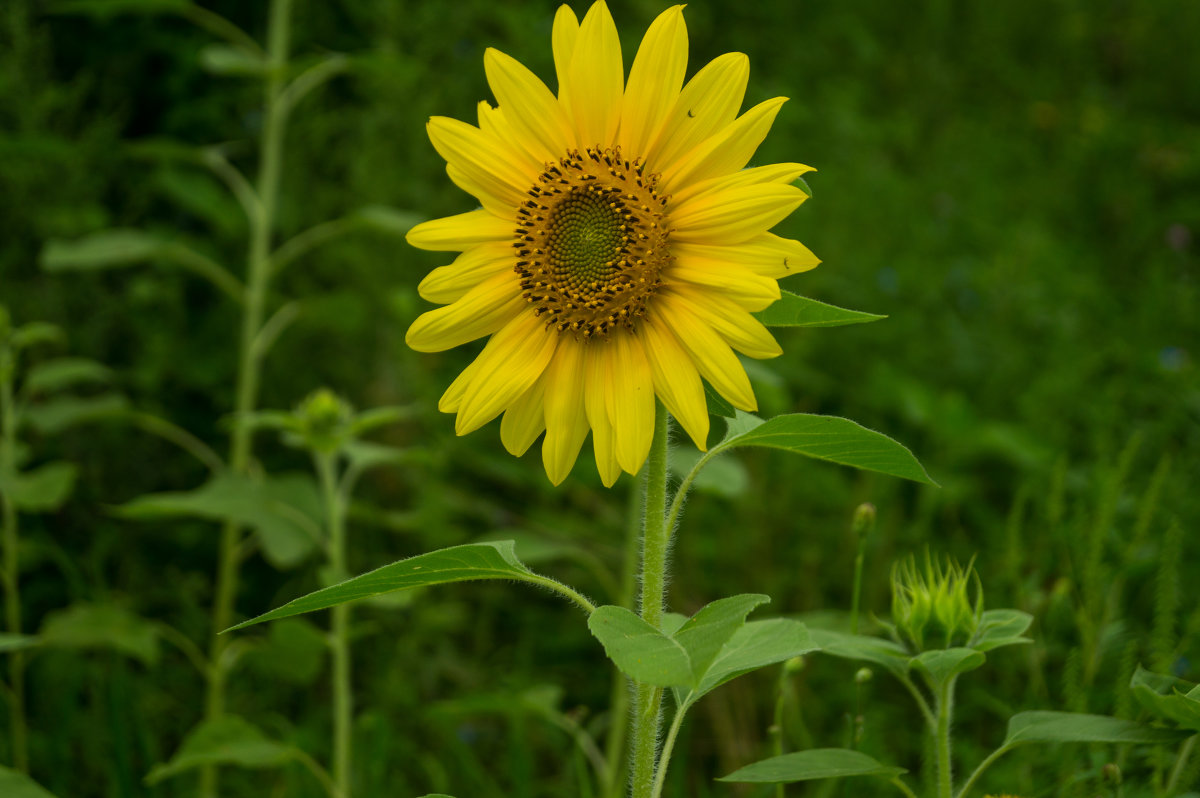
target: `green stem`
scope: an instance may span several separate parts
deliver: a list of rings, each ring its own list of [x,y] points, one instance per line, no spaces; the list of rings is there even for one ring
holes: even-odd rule
[[[1195,746],[1197,740],[1200,735],[1193,735],[1184,742],[1179,753],[1166,786],[1166,795],[1173,795],[1184,772],[1192,751]]]
[[[333,734],[333,758],[332,777],[339,793],[344,798],[350,797],[350,776],[352,765],[352,736],[353,708],[349,638],[348,634],[349,604],[340,604],[331,608],[331,623],[330,644],[332,652]],[[332,454],[319,454],[315,457],[323,495],[328,531],[328,560],[334,581],[342,581],[348,577],[346,561],[345,502],[338,489],[336,456]]]
[[[15,635],[21,634],[21,609],[19,589],[19,529],[15,504],[7,492],[0,492],[3,518],[3,577],[5,592],[6,621],[8,632]],[[15,449],[16,421],[13,394],[13,379],[16,356],[10,351],[0,351],[0,475],[16,476]],[[27,733],[24,706],[24,683],[25,653],[19,650],[9,653],[10,726],[12,755],[14,768],[23,773],[28,772]]]
[[[681,706],[676,710],[661,752],[660,764],[655,777],[651,798],[660,798],[665,781],[669,761],[680,729],[687,710],[687,706]]]
[[[935,741],[937,765],[937,798],[952,798],[952,768],[950,732],[953,709],[953,696],[956,677],[952,677],[936,687],[936,714]]]
[[[1004,754],[1008,752],[1011,746],[1004,745],[994,751],[977,766],[958,793],[956,798],[966,798],[970,790],[986,769]]]
[[[785,709],[789,687],[789,675],[787,666],[785,662],[780,668],[780,673],[777,686],[772,727],[771,731],[773,755],[777,757],[784,754],[784,727]],[[776,798],[785,798],[785,783],[778,783],[775,790]]]
[[[896,776],[889,780],[889,783],[896,787],[901,792],[909,798],[917,798],[916,794],[901,780],[899,776]]]
[[[856,555],[855,559],[851,611],[851,634],[857,635],[859,630],[860,599],[862,587],[862,574],[864,562],[866,540],[864,535],[858,535]]]
[[[654,628],[661,628],[666,582],[666,560],[670,531],[666,521],[667,440],[667,413],[660,403],[656,409],[654,436],[646,467],[647,471],[642,543],[641,587],[641,617]],[[633,722],[632,779],[632,798],[649,798],[653,793],[655,777],[657,744],[661,723],[660,705],[662,689],[638,683],[636,687]]]
[[[269,13],[268,32],[268,55],[270,66],[264,89],[264,127],[261,141],[257,190],[259,200],[251,217],[251,230],[239,352],[235,408],[229,465],[234,474],[246,474],[250,463],[252,430],[249,420],[257,401],[261,363],[254,344],[262,326],[270,269],[269,255],[282,166],[282,148],[285,120],[278,106],[287,60],[291,0],[272,0]],[[225,687],[229,666],[225,656],[231,637],[218,634],[231,625],[238,580],[239,553],[242,531],[236,523],[226,523],[221,531],[213,620],[214,631],[209,658],[211,671],[206,702],[206,719],[212,721],[224,716]],[[201,796],[215,798],[218,793],[216,769],[210,765],[201,771]]]

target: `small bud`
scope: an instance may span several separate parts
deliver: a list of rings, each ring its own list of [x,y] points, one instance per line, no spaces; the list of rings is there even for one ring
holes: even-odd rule
[[[893,622],[916,651],[925,651],[928,646],[945,648],[966,644],[975,633],[983,610],[982,588],[971,564],[964,569],[948,559],[945,564],[935,563],[927,552],[923,569],[918,566],[914,556],[895,564],[892,575],[892,606]],[[969,594],[972,582],[975,587],[973,601]]]
[[[804,670],[805,666],[805,661],[803,656],[796,656],[785,661],[784,667],[785,673],[790,675],[798,673]]]
[[[343,444],[348,434],[348,428],[353,416],[353,410],[349,405],[329,389],[323,388],[314,392],[302,401],[296,412],[305,445],[317,452],[327,454],[337,451]]]
[[[874,531],[876,519],[876,509],[874,505],[870,503],[862,503],[856,508],[852,522],[852,529],[857,539],[860,541],[866,538]]]
[[[1110,762],[1104,765],[1101,772],[1103,780],[1108,784],[1115,786],[1121,785],[1122,781],[1122,775],[1119,766],[1115,763]]]
[[[854,678],[856,683],[860,685],[870,682],[873,677],[873,670],[867,667],[863,667],[857,671]]]

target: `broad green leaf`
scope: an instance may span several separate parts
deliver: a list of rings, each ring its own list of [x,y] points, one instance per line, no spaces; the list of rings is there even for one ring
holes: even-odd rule
[[[360,208],[351,215],[367,224],[371,228],[386,233],[399,236],[404,236],[416,225],[422,221],[422,217],[412,213],[380,205],[374,205]]]
[[[411,458],[410,451],[400,448],[371,442],[356,440],[349,440],[342,445],[340,450],[352,467],[361,470],[365,470],[382,466],[402,464]]]
[[[781,298],[765,309],[753,314],[763,325],[777,327],[831,327],[878,321],[888,317],[879,315],[845,309],[804,297],[782,289]]]
[[[0,653],[16,651],[26,649],[38,645],[41,641],[35,636],[19,634],[0,633]]]
[[[1084,742],[1089,743],[1141,743],[1146,744],[1175,742],[1187,736],[1186,732],[1149,727],[1132,721],[1105,716],[1051,711],[1032,711],[1019,713],[1010,719],[1005,744]]]
[[[240,47],[222,44],[209,44],[200,51],[199,58],[201,66],[210,73],[226,76],[260,76],[267,72],[268,64],[262,56]]]
[[[1013,609],[986,610],[982,615],[978,628],[969,647],[982,652],[986,652],[1007,645],[1030,643],[1032,639],[1021,636],[1033,622],[1033,616],[1028,613]]]
[[[758,594],[747,594],[720,599],[707,605],[697,612],[672,635],[673,639],[684,648],[690,661],[691,675],[690,685],[694,687],[698,685],[722,649],[738,629],[745,625],[746,616],[756,608],[770,601],[769,596]]]
[[[722,496],[728,498],[736,498],[744,494],[750,483],[750,477],[743,463],[734,458],[718,458],[711,459],[698,474],[691,486],[691,490]],[[669,466],[673,475],[681,479],[691,471],[702,455],[699,451],[690,446],[671,446],[669,458]]]
[[[25,774],[0,765],[0,796],[7,798],[56,798],[53,794],[46,790]]]
[[[714,389],[708,381],[701,379],[705,393],[707,408],[710,415],[728,418],[734,417],[738,411]]]
[[[699,685],[686,699],[689,704],[719,686],[737,677],[763,667],[817,650],[818,646],[803,623],[789,619],[777,618],[749,622],[738,629],[724,646],[705,674]]]
[[[1184,728],[1200,732],[1200,693],[1196,693],[1200,687],[1191,683],[1174,677],[1145,670],[1139,665],[1133,677],[1130,685],[1138,702],[1147,710],[1160,718],[1170,720]]]
[[[908,771],[902,768],[884,765],[863,753],[849,749],[830,748],[806,750],[774,757],[748,765],[727,776],[718,779],[717,781],[747,783],[784,783],[856,776],[877,776],[890,779]]]
[[[956,647],[947,649],[926,651],[912,659],[912,665],[929,676],[935,684],[943,684],[951,678],[982,666],[986,658],[984,654],[971,648]]]
[[[112,372],[109,368],[94,360],[83,358],[58,358],[39,363],[30,368],[23,385],[23,390],[35,394],[52,392],[84,383],[108,382],[112,376]]]
[[[217,521],[232,521],[252,527],[258,535],[268,560],[278,568],[285,569],[294,566],[313,552],[318,544],[319,527],[315,523],[311,502],[315,501],[316,490],[308,476],[286,475],[259,482],[243,476],[225,474],[217,476],[196,490],[148,494],[137,498],[117,508],[117,513],[124,517],[142,520],[181,517],[194,517]]]
[[[381,427],[413,419],[415,414],[413,407],[407,406],[384,406],[366,410],[356,415],[350,424],[350,431],[352,436],[360,436],[365,433]]]
[[[460,545],[405,559],[296,599],[276,609],[232,627],[229,631],[272,620],[289,617],[387,593],[432,585],[475,580],[496,579],[515,580],[544,585],[547,580],[526,568],[516,557],[512,540]]]
[[[687,652],[679,642],[664,634],[626,608],[614,606],[601,606],[591,613],[588,620],[589,629],[602,644],[607,655],[623,672],[642,683],[665,687],[689,684],[692,680],[692,668]]]
[[[59,342],[64,339],[64,332],[60,327],[46,322],[30,322],[16,329],[9,340],[13,348],[18,351],[38,344]]]
[[[74,648],[108,648],[138,659],[148,666],[153,666],[158,660],[158,631],[153,623],[123,608],[114,605],[77,603],[66,609],[54,612],[47,616],[38,634],[41,643],[46,646]]]
[[[65,462],[53,462],[23,473],[8,477],[0,476],[0,492],[8,495],[18,510],[37,513],[45,513],[57,511],[70,495],[77,476],[77,469],[74,464]]]
[[[326,633],[303,619],[292,618],[271,625],[267,637],[244,655],[248,666],[263,674],[292,684],[309,685],[320,675],[328,649]]]
[[[94,233],[72,241],[50,240],[41,252],[41,265],[46,271],[83,270],[102,269],[132,265],[156,257],[163,252],[167,244],[162,238],[140,230],[124,229],[114,229]]]
[[[869,636],[855,635],[820,629],[814,629],[809,632],[822,653],[842,658],[875,663],[898,675],[904,675],[909,670],[910,656],[903,646],[888,640]]]
[[[198,767],[210,765],[232,765],[249,768],[264,768],[279,767],[299,757],[300,753],[297,748],[267,738],[262,731],[240,717],[229,715],[216,720],[204,722],[197,726],[189,733],[176,753],[167,763],[154,766],[144,781],[150,786],[165,779]]]
[[[104,394],[96,397],[78,397],[65,395],[48,400],[26,408],[22,415],[25,422],[44,435],[53,435],[75,425],[117,416],[128,410],[128,401],[118,394]]]
[[[789,414],[768,419],[745,432],[727,437],[719,446],[720,450],[744,446],[757,446],[775,448],[860,469],[874,471],[931,485],[937,485],[906,447],[882,434],[865,428],[845,418],[806,414]]]

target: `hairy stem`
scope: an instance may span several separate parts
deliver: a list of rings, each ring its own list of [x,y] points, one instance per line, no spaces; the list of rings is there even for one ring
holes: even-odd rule
[[[641,592],[641,617],[654,628],[661,628],[666,584],[666,561],[670,531],[666,521],[667,437],[667,415],[663,406],[657,405],[654,436],[646,467],[647,472],[642,542]],[[637,683],[633,724],[632,798],[648,798],[653,794],[657,755],[657,745],[661,724],[660,706],[662,689]]]
[[[7,492],[0,491],[3,521],[3,572],[6,624],[9,634],[21,635],[21,609],[19,587],[19,537],[18,518],[14,502]],[[24,706],[24,684],[25,652],[18,650],[8,654],[11,749],[14,769],[28,773],[27,734]],[[0,474],[11,476],[16,474],[15,449],[16,419],[13,392],[13,380],[16,356],[10,351],[0,351]]]
[[[332,778],[342,798],[349,798],[352,761],[352,737],[353,707],[348,630],[349,618],[349,604],[340,604],[331,608],[330,646],[332,651],[333,739]],[[334,579],[340,581],[348,577],[346,561],[345,502],[338,489],[337,468],[335,454],[318,454],[316,460],[324,502],[328,535],[328,560]]]
[[[935,741],[937,764],[937,798],[952,798],[952,784],[953,778],[952,769],[950,733],[953,709],[953,699],[956,677],[952,677],[937,686],[936,697],[936,714]]]

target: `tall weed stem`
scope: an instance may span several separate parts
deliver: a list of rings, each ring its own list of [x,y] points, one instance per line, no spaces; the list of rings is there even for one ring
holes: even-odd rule
[[[19,587],[19,537],[18,518],[14,502],[7,492],[0,491],[3,519],[3,579],[4,583],[6,624],[8,632],[13,635],[21,635],[21,609]],[[13,379],[15,372],[15,353],[0,350],[0,448],[0,476],[16,472],[16,412],[13,393]],[[9,653],[9,705],[12,761],[15,769],[21,772],[28,772],[27,733],[24,706],[24,652],[18,650]]]
[[[339,604],[331,609],[331,625],[330,642],[333,664],[332,686],[333,704],[333,756],[332,777],[341,798],[349,798],[352,761],[352,728],[353,716],[348,627],[349,623],[349,605]],[[328,532],[328,559],[333,579],[339,581],[347,579],[345,520],[345,503],[338,486],[336,456],[329,454],[318,454],[316,461],[326,513]]]

